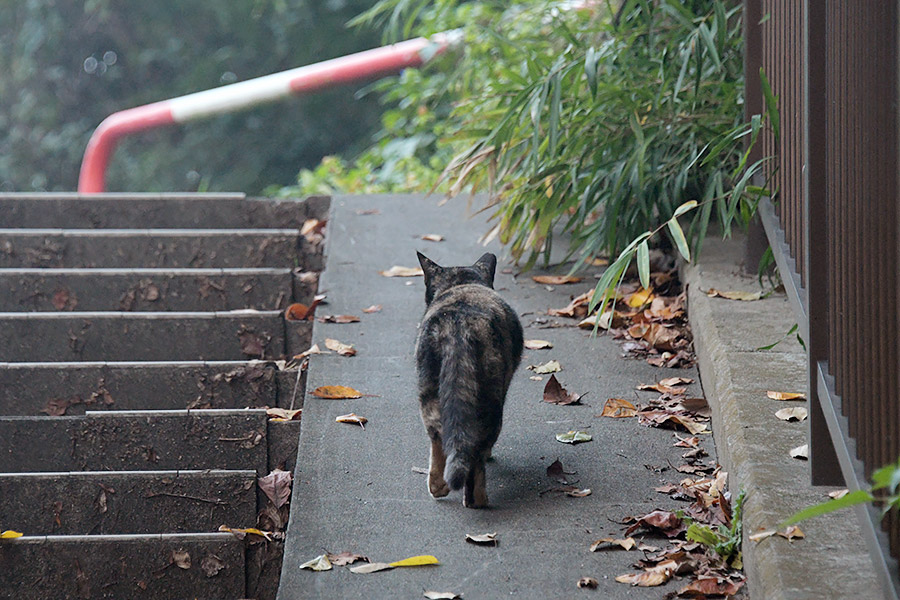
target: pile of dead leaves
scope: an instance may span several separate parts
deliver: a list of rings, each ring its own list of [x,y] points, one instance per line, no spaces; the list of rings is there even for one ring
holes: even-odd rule
[[[740,507],[732,508],[730,496],[726,490],[727,474],[717,470],[711,476],[698,479],[684,479],[679,484],[656,489],[677,499],[690,501],[688,508],[676,511],[656,510],[644,515],[627,517],[623,522],[627,527],[622,538],[608,537],[597,540],[591,547],[591,551],[623,550],[627,551],[638,550],[644,555],[632,564],[637,571],[620,575],[615,578],[617,582],[644,587],[660,586],[672,580],[679,580],[683,582],[680,588],[667,594],[665,598],[682,598],[729,597],[737,594],[745,583],[741,562],[740,543]],[[631,536],[640,530],[663,541],[662,547],[654,540],[636,540]]]
[[[634,404],[623,398],[611,398],[606,401],[600,416],[615,418],[637,417],[642,425],[654,427],[667,427],[685,430],[693,435],[709,433],[708,426],[711,416],[711,410],[704,397],[688,397],[684,386],[693,382],[692,378],[670,377],[653,384],[638,385],[637,390],[659,392],[659,396],[645,404]]]
[[[591,329],[598,328],[608,330],[614,339],[622,341],[626,355],[644,359],[653,366],[676,368],[691,367],[695,361],[692,345],[692,338],[685,309],[685,296],[675,270],[651,273],[651,287],[643,289],[637,281],[625,281],[619,288],[614,306],[606,308],[603,314],[588,314],[593,290],[577,296],[565,307],[547,311],[552,316],[579,319],[579,327]]]

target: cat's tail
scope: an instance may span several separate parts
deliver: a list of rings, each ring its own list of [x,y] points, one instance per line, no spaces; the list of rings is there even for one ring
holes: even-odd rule
[[[478,379],[477,366],[464,334],[450,340],[442,347],[442,362],[439,377],[439,400],[440,404],[443,448],[446,456],[444,478],[451,489],[458,490],[464,486],[466,479],[476,460],[477,442],[472,435],[478,424],[477,396],[478,390]]]

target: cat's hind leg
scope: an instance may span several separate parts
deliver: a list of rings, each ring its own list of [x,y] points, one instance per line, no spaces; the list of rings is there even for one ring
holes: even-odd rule
[[[476,460],[467,476],[464,488],[463,505],[469,508],[486,508],[488,505],[488,499],[486,491],[486,477],[484,459]]]
[[[438,435],[431,436],[431,448],[428,481],[428,488],[431,495],[435,498],[443,497],[449,495],[450,489],[444,478],[444,473],[446,462],[446,456],[443,449],[442,441]]]

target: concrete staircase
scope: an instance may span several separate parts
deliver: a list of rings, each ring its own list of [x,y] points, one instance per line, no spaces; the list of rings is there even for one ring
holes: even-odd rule
[[[0,541],[0,589],[19,598],[273,598],[278,587],[282,542],[243,540],[218,528],[256,528],[258,514],[270,507],[256,480],[277,468],[293,471],[300,422],[269,419],[265,407],[302,405],[305,374],[294,397],[299,375],[279,361],[309,348],[311,323],[283,319],[283,311],[292,302],[310,303],[322,265],[321,249],[299,233],[308,218],[326,218],[328,198],[293,200],[246,199],[243,195],[141,195],[0,194],[0,529],[22,532],[24,536]]]

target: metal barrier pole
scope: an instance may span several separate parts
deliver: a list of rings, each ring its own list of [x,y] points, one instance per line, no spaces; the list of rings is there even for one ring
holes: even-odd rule
[[[110,115],[95,130],[87,144],[81,167],[78,186],[79,193],[100,193],[105,191],[105,179],[110,159],[120,139],[133,133],[243,109],[292,95],[297,95],[337,85],[398,71],[406,67],[420,66],[460,42],[462,35],[457,30],[437,34],[429,38],[418,38],[309,65],[278,73],[125,110]]]

